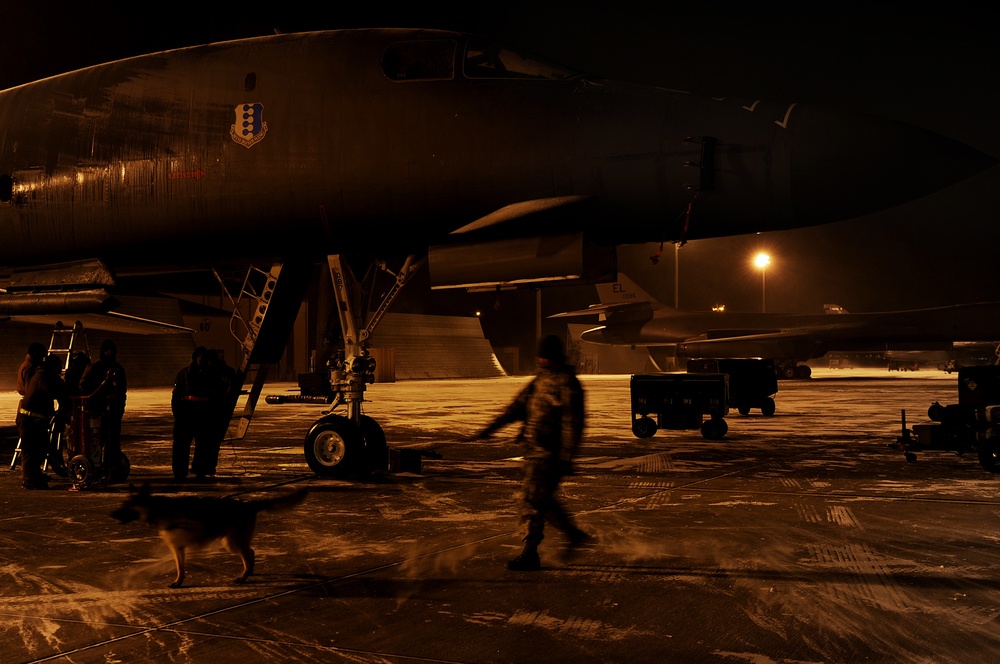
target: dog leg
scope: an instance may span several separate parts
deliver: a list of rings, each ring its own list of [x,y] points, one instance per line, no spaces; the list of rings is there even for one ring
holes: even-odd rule
[[[167,587],[174,588],[180,588],[185,578],[185,550],[181,547],[171,547],[175,562],[176,570],[177,574],[175,580]]]
[[[255,559],[255,553],[253,549],[248,546],[240,549],[239,554],[243,563],[243,571],[240,577],[236,578],[233,582],[240,584],[245,583],[249,576],[254,573]]]
[[[223,539],[223,546],[228,552],[239,555],[243,564],[243,570],[241,575],[233,581],[239,584],[245,583],[249,576],[253,574],[255,563],[255,553],[250,544],[250,537],[244,532],[237,531],[231,532]]]

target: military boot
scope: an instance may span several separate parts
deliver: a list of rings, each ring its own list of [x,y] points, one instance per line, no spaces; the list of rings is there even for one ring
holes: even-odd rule
[[[514,558],[508,561],[507,568],[514,571],[536,571],[541,569],[540,561],[536,543],[532,543],[526,542],[522,552]]]

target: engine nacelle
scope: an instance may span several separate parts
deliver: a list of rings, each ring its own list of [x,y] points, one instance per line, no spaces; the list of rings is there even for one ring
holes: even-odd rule
[[[539,283],[562,281],[584,281],[592,283],[615,280],[617,276],[615,248],[588,244],[581,233],[557,236],[470,243],[431,247],[428,256],[431,284],[432,289],[457,288],[480,289],[509,286],[528,286]]]

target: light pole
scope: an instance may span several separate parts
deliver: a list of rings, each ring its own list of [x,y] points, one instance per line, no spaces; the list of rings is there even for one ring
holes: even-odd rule
[[[674,257],[674,308],[679,309],[679,250],[681,245],[678,241],[673,244],[675,248]]]
[[[761,272],[762,300],[762,313],[766,313],[766,298],[765,279],[766,269],[770,264],[770,258],[768,254],[760,253],[754,257],[754,264]]]

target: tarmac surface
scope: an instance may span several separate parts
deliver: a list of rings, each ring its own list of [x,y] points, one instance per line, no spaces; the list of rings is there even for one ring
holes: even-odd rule
[[[561,534],[552,531],[541,547],[543,571],[508,572],[504,562],[519,551],[514,499],[521,477],[515,426],[486,442],[464,442],[508,401],[529,378],[401,382],[371,386],[365,412],[383,424],[391,447],[435,451],[441,458],[423,457],[420,472],[382,473],[362,482],[313,476],[303,458],[303,438],[322,406],[260,403],[246,439],[224,446],[215,482],[175,484],[170,471],[169,390],[131,390],[122,445],[131,462],[130,482],[150,481],[155,493],[257,498],[309,488],[307,500],[291,513],[261,513],[255,542],[257,570],[245,585],[232,583],[241,568],[237,557],[214,545],[190,556],[185,585],[171,590],[174,568],[168,549],[147,525],[117,523],[108,516],[129,493],[127,484],[71,492],[69,480],[55,477],[50,491],[22,490],[18,471],[0,473],[0,662],[260,662],[706,662],[767,664],[773,662],[1000,662],[1000,478],[982,469],[974,456],[925,451],[911,464],[895,446],[905,408],[909,425],[925,420],[931,402],[957,403],[957,376],[934,371],[895,373],[854,370],[818,370],[811,381],[781,381],[775,416],[729,414],[729,432],[721,441],[705,441],[698,431],[661,431],[642,441],[630,433],[629,376],[584,376],[589,424],[577,471],[563,486],[563,501],[598,544],[567,563],[560,560]],[[13,416],[17,394],[0,393],[0,412]],[[7,440],[0,452],[7,465],[15,442]],[[285,393],[291,385],[272,385],[265,394]]]

